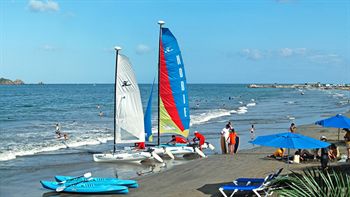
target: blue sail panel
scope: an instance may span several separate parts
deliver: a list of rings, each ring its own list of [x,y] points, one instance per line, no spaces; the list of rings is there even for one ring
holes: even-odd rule
[[[152,128],[152,109],[152,98],[153,94],[154,80],[153,82],[149,98],[146,110],[144,117],[145,136],[145,141],[147,142],[151,142],[153,141]]]

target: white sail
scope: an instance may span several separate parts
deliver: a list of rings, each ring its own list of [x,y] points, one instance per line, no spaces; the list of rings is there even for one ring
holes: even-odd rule
[[[126,56],[122,55],[118,55],[117,73],[116,96],[116,124],[115,139],[115,143],[126,143],[145,142],[144,124],[143,115],[143,110],[141,100],[140,92],[132,66],[129,60]]]

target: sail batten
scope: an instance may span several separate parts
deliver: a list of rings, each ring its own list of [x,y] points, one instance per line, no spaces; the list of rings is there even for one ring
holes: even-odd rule
[[[159,47],[160,53],[159,57],[160,71],[159,69],[160,87],[159,100],[160,102],[159,107],[160,115],[159,119],[160,123],[160,133],[174,133],[182,135],[186,137],[188,136],[189,130],[190,117],[186,83],[185,71],[181,54],[176,38],[173,35],[168,28],[161,28],[161,35]]]
[[[140,93],[139,89],[133,69],[131,64],[128,58],[123,55],[119,55],[118,58],[117,74],[116,87],[116,102],[115,106],[116,108],[116,112],[115,116],[116,120],[115,143],[124,143],[143,142],[145,139],[144,127],[143,116],[143,112]]]

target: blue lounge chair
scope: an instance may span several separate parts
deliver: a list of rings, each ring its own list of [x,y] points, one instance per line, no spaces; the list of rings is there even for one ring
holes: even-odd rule
[[[269,181],[279,176],[283,169],[284,168],[280,168],[274,173],[268,175],[267,177],[263,178],[239,178],[232,182],[236,185],[244,185],[257,184],[261,184],[265,181]]]
[[[227,197],[227,194],[223,191],[232,191],[230,197],[232,197],[236,192],[241,191],[250,191],[254,192],[258,197],[262,196],[258,192],[263,191],[266,197],[267,196],[272,194],[267,187],[270,183],[270,181],[277,177],[281,172],[284,169],[282,168],[278,170],[277,169],[276,173],[268,175],[264,179],[258,178],[240,178],[235,180],[233,184],[229,185],[225,185],[219,188],[219,190],[223,196]],[[239,185],[243,183],[245,183],[245,185]],[[253,184],[250,183],[255,183]]]

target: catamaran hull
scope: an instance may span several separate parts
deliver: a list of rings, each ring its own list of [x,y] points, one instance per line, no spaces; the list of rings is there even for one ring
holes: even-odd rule
[[[165,148],[168,152],[169,150],[173,155],[180,156],[186,154],[195,153],[195,151],[193,147],[185,146],[179,146],[161,145],[160,147],[156,146],[157,147],[151,147],[151,149],[155,151],[156,154],[161,155],[166,155],[166,153]]]
[[[134,153],[118,153],[112,154],[114,153],[97,154],[93,154],[93,158],[95,162],[137,162],[135,163],[140,162],[147,159],[151,157],[151,156],[149,153],[145,152],[138,152]]]

